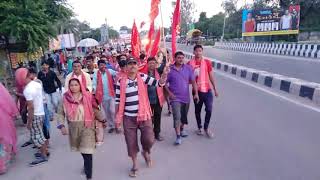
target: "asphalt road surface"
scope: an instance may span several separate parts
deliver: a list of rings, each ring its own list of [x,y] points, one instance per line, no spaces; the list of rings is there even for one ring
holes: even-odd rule
[[[215,133],[215,138],[211,140],[195,135],[196,123],[192,104],[189,113],[189,125],[187,129],[189,137],[184,140],[181,146],[174,146],[175,135],[173,129],[172,117],[168,117],[166,107],[164,108],[162,130],[165,141],[156,143],[153,149],[152,154],[154,165],[151,169],[146,168],[143,159],[139,155],[140,167],[138,180],[193,180],[197,179],[206,180],[320,180],[319,166],[320,158],[320,145],[319,141],[320,113],[302,106],[290,102],[229,78],[220,73],[216,75],[220,97],[214,101],[214,111],[211,125]],[[48,163],[31,168],[26,165],[33,159],[34,150],[30,147],[19,148],[19,154],[7,174],[0,176],[0,180],[80,180],[86,178],[80,175],[82,167],[82,156],[78,153],[70,152],[67,137],[60,134],[57,130],[53,128],[51,144],[51,156]],[[98,148],[94,156],[94,180],[127,180],[130,166],[123,135],[110,135],[106,133],[106,139],[104,145]],[[28,138],[28,134],[19,137],[19,146]],[[51,127],[55,127],[55,121]]]
[[[283,75],[308,81],[320,83],[320,59],[300,58],[301,57],[284,56],[256,53],[243,52],[227,50],[213,48],[211,47],[206,47],[205,50],[204,55],[208,57],[227,62],[247,67]],[[189,46],[178,44],[178,49],[179,49],[193,53],[193,46]]]

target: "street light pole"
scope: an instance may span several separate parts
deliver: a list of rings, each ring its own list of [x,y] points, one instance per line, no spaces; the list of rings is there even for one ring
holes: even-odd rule
[[[224,18],[223,30],[221,38],[221,41],[225,40],[224,39],[225,32],[226,18],[226,12]]]

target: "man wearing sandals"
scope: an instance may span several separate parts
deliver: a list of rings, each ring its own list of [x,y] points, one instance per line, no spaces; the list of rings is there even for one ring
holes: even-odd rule
[[[177,138],[174,144],[177,145],[181,145],[182,139],[188,136],[184,129],[188,122],[187,118],[189,109],[190,99],[189,83],[191,82],[192,86],[196,93],[193,95],[196,103],[199,99],[197,92],[197,87],[192,69],[189,65],[184,64],[184,60],[185,56],[181,51],[175,53],[175,63],[170,66],[170,72],[168,75],[166,89],[169,95],[172,108],[173,116],[173,122]]]
[[[131,157],[133,165],[131,170],[129,174],[130,177],[136,177],[138,169],[137,164],[137,155],[139,151],[137,132],[138,128],[141,133],[141,144],[143,149],[142,154],[145,160],[148,167],[151,167],[151,148],[154,142],[154,134],[152,126],[152,115],[146,85],[153,86],[159,86],[161,87],[165,85],[166,79],[168,72],[166,67],[164,71],[159,80],[138,72],[138,65],[136,59],[130,58],[127,63],[127,69],[128,73],[123,76],[117,81],[116,88],[116,123],[116,127],[120,127],[121,122],[123,122],[123,126],[125,139],[127,144],[128,156]]]
[[[203,135],[202,127],[204,131],[208,138],[212,138],[213,134],[209,131],[209,125],[212,113],[213,97],[211,86],[212,86],[214,93],[215,97],[218,97],[218,93],[216,89],[215,81],[213,76],[211,62],[208,60],[203,58],[203,47],[200,45],[196,45],[194,48],[194,59],[191,60],[187,63],[192,66],[196,78],[196,82],[198,86],[198,90],[199,100],[198,102],[194,101],[195,107],[195,113],[198,127],[198,131],[197,134],[199,135]],[[201,117],[201,112],[203,104],[205,104],[205,113],[206,111],[204,126],[202,126]]]

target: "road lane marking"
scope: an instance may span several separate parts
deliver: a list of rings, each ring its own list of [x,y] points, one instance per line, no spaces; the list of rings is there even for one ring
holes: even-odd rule
[[[253,84],[250,82],[234,77],[228,74],[222,73],[224,72],[215,71],[215,74],[225,77],[246,85],[254,88],[264,92],[266,93],[274,96],[287,101],[294,104],[313,111],[320,113],[320,107],[312,106],[314,105],[309,105],[299,101],[300,100],[293,99],[280,94],[271,90],[269,90],[264,87],[257,85]]]

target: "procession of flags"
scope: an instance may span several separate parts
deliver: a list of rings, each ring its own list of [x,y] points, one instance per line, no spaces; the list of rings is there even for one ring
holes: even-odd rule
[[[157,31],[155,35],[155,27],[154,22],[157,17],[159,14],[159,6],[161,2],[160,0],[151,0],[151,8],[149,16],[150,20],[150,25],[148,33],[148,39],[147,43],[145,47],[145,50],[147,57],[154,56],[156,56],[157,52],[158,52],[161,39],[161,26]],[[176,44],[177,38],[176,38],[179,33],[180,28],[179,23],[180,25],[180,0],[176,0],[176,6],[173,14],[171,30],[172,34],[172,53],[174,54],[176,51]],[[141,50],[142,50],[140,37],[138,29],[135,21],[134,21],[132,29],[131,44],[132,51],[132,55],[138,59],[139,59],[139,55]],[[140,25],[140,30],[146,24],[143,20]]]

